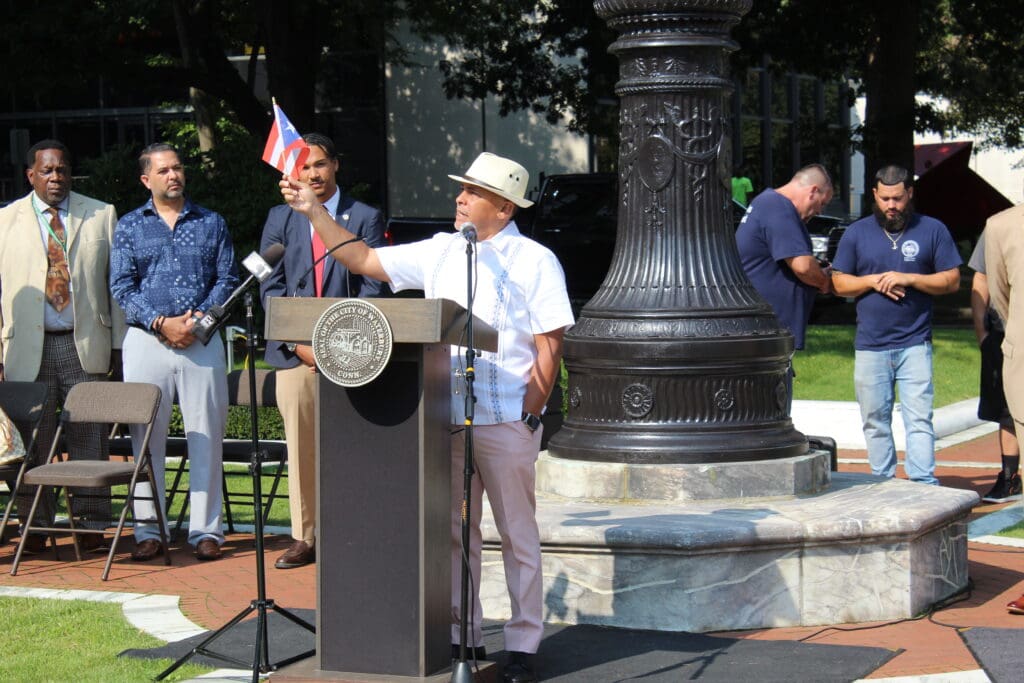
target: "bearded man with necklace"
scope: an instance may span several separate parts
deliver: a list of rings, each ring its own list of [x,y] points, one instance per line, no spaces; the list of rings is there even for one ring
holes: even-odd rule
[[[947,227],[938,220],[913,212],[913,177],[905,168],[889,165],[875,173],[873,214],[854,222],[842,236],[833,265],[833,287],[837,296],[856,297],[857,325],[855,340],[855,390],[860,409],[869,461],[874,475],[895,477],[897,461],[891,423],[896,390],[898,386],[906,437],[904,470],[909,479],[927,484],[939,484],[934,474],[933,384],[932,379],[932,297],[955,292],[959,288],[961,259]]]

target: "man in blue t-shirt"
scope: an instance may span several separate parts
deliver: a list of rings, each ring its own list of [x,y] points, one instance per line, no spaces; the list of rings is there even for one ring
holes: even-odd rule
[[[830,278],[813,256],[812,245],[805,221],[818,214],[831,199],[833,191],[831,180],[824,167],[815,164],[801,168],[786,185],[760,193],[751,203],[736,232],[736,241],[744,271],[757,291],[771,306],[778,319],[794,337],[795,349],[803,349],[806,327],[817,292],[828,293],[831,288]]]
[[[934,432],[932,422],[933,397],[931,332],[933,296],[955,292],[959,288],[961,259],[947,227],[937,220],[912,212],[912,177],[906,169],[888,165],[876,173],[873,191],[875,202],[874,213],[854,223],[843,233],[833,265],[833,285],[837,295],[857,298],[857,329],[855,339],[855,390],[861,413],[869,460],[874,474],[893,478],[897,462],[891,427],[894,389],[898,386],[906,434],[905,471],[911,480],[938,485],[934,472]]]

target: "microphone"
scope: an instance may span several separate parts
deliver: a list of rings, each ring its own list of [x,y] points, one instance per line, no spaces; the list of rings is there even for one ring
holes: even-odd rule
[[[223,323],[234,302],[255,282],[261,282],[267,278],[284,256],[285,248],[281,243],[271,244],[261,255],[253,252],[242,261],[243,266],[250,272],[250,276],[238,287],[231,294],[222,305],[214,305],[201,316],[197,314],[193,315],[194,326],[193,331],[194,336],[206,345]]]
[[[317,258],[310,267],[306,269],[298,280],[296,286],[293,291],[291,296],[296,296],[298,290],[305,287],[309,274],[313,272],[315,268],[337,249],[352,243],[365,240],[363,237],[354,237],[354,238],[344,241],[326,250],[324,254]]]
[[[477,240],[477,228],[470,222],[465,222],[460,230],[460,234],[470,243],[475,243]]]

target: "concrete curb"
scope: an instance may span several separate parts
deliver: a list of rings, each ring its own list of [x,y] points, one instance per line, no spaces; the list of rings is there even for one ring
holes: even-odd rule
[[[818,436],[829,436],[835,439],[839,448],[864,450],[866,446],[862,429],[859,407],[856,402],[826,401],[798,401],[793,402],[792,417],[795,427],[803,433]],[[936,409],[932,417],[937,440],[987,423],[977,418],[977,398],[971,398]],[[901,450],[905,442],[905,433],[898,403],[893,410],[893,433],[897,448]]]

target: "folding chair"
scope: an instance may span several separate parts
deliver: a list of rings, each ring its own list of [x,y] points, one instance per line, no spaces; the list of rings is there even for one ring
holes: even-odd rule
[[[279,485],[287,464],[287,445],[282,441],[260,439],[259,443],[265,459],[259,464],[261,477],[271,477],[269,491],[263,490],[263,521],[265,525],[269,518],[273,503],[279,498],[284,498],[286,494],[278,494]],[[256,368],[256,407],[277,407],[276,396],[276,371]],[[230,371],[228,378],[229,405],[249,407],[251,398],[250,393],[248,369]],[[224,462],[236,462],[251,463],[251,439],[231,439],[225,440],[223,454]],[[240,498],[254,504],[253,493],[229,493],[227,486],[227,476],[251,476],[248,471],[244,473],[225,471],[224,484],[224,498],[226,518],[229,530],[233,532],[232,505]],[[263,466],[276,461],[276,468],[271,472],[264,472]]]
[[[0,525],[0,539],[6,530],[17,495],[21,487],[25,472],[34,452],[38,435],[38,430],[46,394],[46,384],[39,382],[25,382],[5,381],[0,383],[0,406],[20,431],[26,450],[26,456],[19,462],[0,465],[0,480],[7,481],[9,498]]]
[[[260,467],[261,476],[270,478],[269,492],[264,488],[264,525],[269,518],[274,501],[287,497],[285,493],[278,493],[282,477],[286,470],[287,450],[285,442],[274,440],[260,440],[260,445],[266,456]],[[175,496],[188,491],[187,487],[180,486],[183,471],[187,471],[187,444],[184,438],[168,438],[167,451],[183,458],[177,472],[168,468],[169,473],[174,471],[174,480],[167,490],[167,509],[170,510]],[[224,469],[222,481],[225,518],[228,533],[234,533],[232,506],[244,502],[253,503],[252,494],[241,492],[231,493],[228,489],[228,477],[237,476],[250,477],[250,471],[240,472]],[[256,369],[256,407],[276,407],[276,375],[274,370]],[[248,370],[234,370],[228,374],[228,386],[229,406],[250,406]],[[223,443],[223,463],[251,463],[251,439],[225,439]],[[189,506],[187,496],[171,532],[175,534],[182,525]],[[277,463],[273,471],[264,471],[263,465]]]
[[[16,575],[29,531],[43,531],[52,536],[58,533],[71,534],[77,561],[82,560],[78,539],[78,534],[104,534],[105,530],[76,527],[71,487],[110,487],[127,484],[127,493],[101,579],[107,581],[115,552],[130,511],[136,523],[133,507],[135,500],[152,500],[153,496],[139,496],[136,492],[137,484],[147,480],[153,492],[157,491],[150,462],[149,444],[160,397],[160,389],[153,384],[110,382],[83,382],[74,386],[68,394],[46,464],[28,470],[24,477],[24,485],[36,487],[35,497],[15,557],[10,575]],[[71,423],[119,423],[146,426],[139,454],[132,462],[111,460],[91,461],[60,460],[57,451],[65,426]],[[65,492],[69,514],[69,528],[34,526],[34,514],[45,488],[51,486]],[[168,547],[165,529],[162,501],[154,501],[156,520],[164,548]],[[170,554],[165,552],[165,564],[170,565]]]

